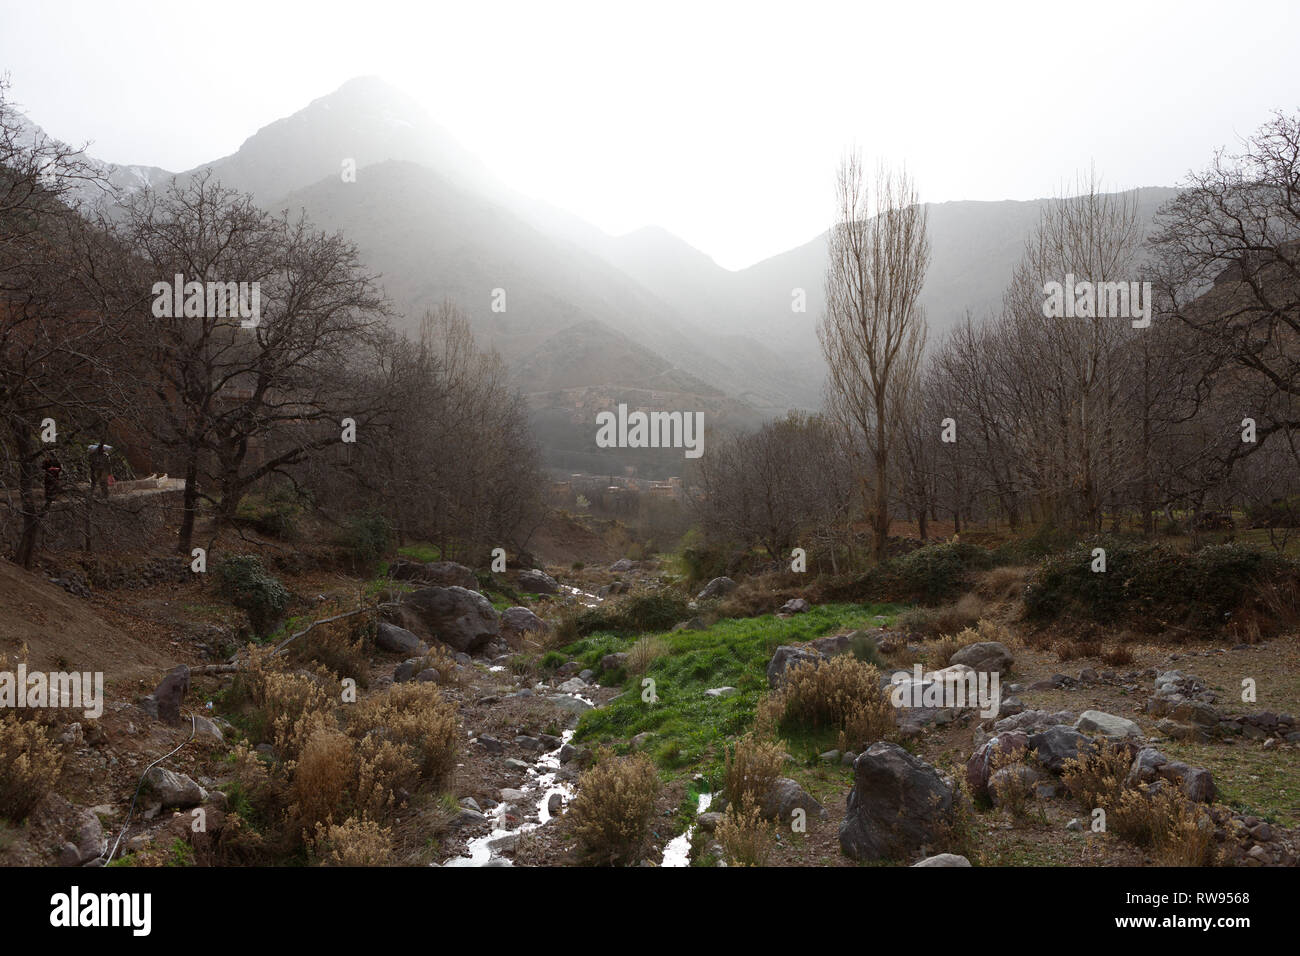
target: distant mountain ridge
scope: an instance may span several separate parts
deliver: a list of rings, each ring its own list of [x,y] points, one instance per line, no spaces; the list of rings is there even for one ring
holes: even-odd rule
[[[815,331],[824,306],[827,233],[740,271],[725,270],[704,253],[657,226],[614,237],[562,210],[513,191],[435,122],[416,100],[376,78],[362,76],[257,131],[234,153],[178,175],[182,180],[208,170],[227,186],[249,192],[269,210],[303,209],[320,228],[341,230],[358,245],[366,266],[377,273],[394,305],[412,328],[423,312],[449,297],[469,315],[481,342],[499,350],[535,406],[549,408],[584,389],[649,389],[666,407],[687,410],[727,397],[727,420],[740,424],[820,404],[824,368]],[[934,343],[969,310],[979,319],[1000,307],[1001,295],[1047,200],[928,204],[933,261],[922,297]],[[161,185],[174,175],[153,166],[102,166],[123,189]],[[1146,221],[1175,190],[1154,187],[1139,192],[1140,211]],[[506,311],[492,311],[494,289],[505,289]],[[343,181],[344,161],[355,163],[355,182]],[[795,290],[803,290],[807,308],[794,311]]]

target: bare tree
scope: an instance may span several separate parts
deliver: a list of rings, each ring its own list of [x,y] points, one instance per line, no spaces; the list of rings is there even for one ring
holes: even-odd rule
[[[930,260],[926,215],[907,173],[877,170],[873,191],[867,191],[860,157],[854,154],[842,160],[837,180],[837,219],[830,233],[825,315],[819,327],[819,339],[828,364],[827,405],[831,417],[837,422],[860,465],[865,510],[870,517],[876,560],[884,560],[890,523],[889,461],[919,368],[927,329],[918,301]]]
[[[174,182],[162,193],[145,191],[130,202],[119,231],[140,259],[136,282],[147,318],[139,323],[141,376],[153,389],[152,435],[178,458],[187,483],[178,551],[189,553],[200,497],[214,502],[220,520],[232,521],[241,498],[255,483],[341,441],[344,416],[362,428],[367,420],[368,399],[345,390],[349,370],[367,339],[384,327],[385,304],[372,279],[361,269],[355,247],[341,238],[314,232],[304,220],[270,216],[241,195],[202,175],[182,187]],[[155,284],[174,284],[178,281],[203,299],[198,309],[159,308]],[[235,311],[231,295],[240,283],[257,297],[256,315],[250,319]],[[230,290],[222,307],[214,308],[213,287]]]

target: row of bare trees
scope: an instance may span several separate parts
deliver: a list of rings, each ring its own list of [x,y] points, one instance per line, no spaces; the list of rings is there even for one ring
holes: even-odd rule
[[[705,529],[714,537],[777,554],[822,529],[846,529],[865,518],[877,561],[885,557],[891,518],[909,517],[926,539],[935,520],[951,521],[957,532],[972,521],[1056,527],[1081,535],[1133,524],[1149,534],[1180,512],[1205,527],[1233,508],[1268,514],[1271,529],[1300,502],[1300,131],[1300,116],[1277,115],[1236,155],[1220,154],[1159,212],[1154,235],[1145,236],[1135,193],[1105,193],[1093,173],[1081,180],[1073,195],[1047,205],[1004,294],[1001,312],[981,320],[969,315],[928,351],[919,297],[930,259],[925,213],[906,174],[878,171],[870,189],[859,158],[848,156],[839,169],[836,220],[830,233],[826,312],[819,331],[828,369],[825,419],[792,419],[719,444],[702,466]],[[1111,308],[1135,291],[1124,316],[1073,308],[1051,316],[1044,306],[1049,282],[1064,283],[1068,275],[1090,282]]]
[[[960,530],[963,519],[993,518],[1015,526],[1027,520],[1083,533],[1118,527],[1129,520],[1149,534],[1181,512],[1193,526],[1226,525],[1225,512],[1241,508],[1254,515],[1300,494],[1300,403],[1300,117],[1279,115],[1256,134],[1240,155],[1217,155],[1208,171],[1194,175],[1158,215],[1153,236],[1143,238],[1134,193],[1103,194],[1092,177],[1071,197],[1048,206],[1004,297],[1002,312],[979,323],[967,317],[930,356],[902,427],[905,455],[894,474],[901,509],[911,515],[944,515]],[[1150,326],[1113,317],[1044,317],[1044,284],[1069,274],[1099,282],[1151,282],[1154,300]],[[957,443],[942,444],[940,423],[949,418],[957,424]]]
[[[189,553],[200,514],[210,512],[217,527],[234,522],[244,498],[276,481],[294,484],[330,518],[363,509],[383,517],[403,535],[440,540],[448,553],[489,543],[520,547],[537,523],[541,472],[523,406],[496,357],[479,353],[465,319],[449,304],[426,320],[416,341],[396,333],[376,277],[365,272],[354,246],[341,236],[318,232],[304,218],[270,214],[204,174],[125,197],[117,196],[82,152],[35,133],[7,103],[0,87],[0,484],[18,562],[31,566],[43,522],[54,503],[42,483],[42,467],[57,455],[77,474],[86,443],[108,441],[126,452],[134,468],[186,478],[178,551]],[[179,276],[184,300],[195,294],[195,308],[159,308],[160,289]],[[253,319],[237,310],[238,285],[257,290]],[[209,286],[233,296],[216,310]]]

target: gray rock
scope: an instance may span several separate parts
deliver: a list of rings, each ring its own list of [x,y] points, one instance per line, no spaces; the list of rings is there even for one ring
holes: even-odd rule
[[[810,610],[811,606],[808,601],[802,598],[793,598],[783,604],[779,610],[779,613],[788,614],[796,614],[805,613]]]
[[[458,587],[432,587],[421,589],[404,596],[402,607],[422,623],[431,633],[454,650],[468,652],[479,648],[496,638],[500,630],[499,615],[486,598],[478,592]]]
[[[559,757],[562,764],[576,763],[579,767],[584,767],[592,763],[593,755],[588,748],[571,744],[565,744],[560,748]]]
[[[164,809],[184,809],[199,805],[206,797],[206,791],[188,776],[155,766],[149,770],[144,779],[144,784]]]
[[[1025,733],[1018,731],[1008,731],[992,737],[978,747],[967,761],[966,776],[969,791],[972,797],[982,800],[990,799],[989,785],[995,762],[1007,765],[1010,761],[1019,760],[1028,748],[1028,738]]]
[[[948,853],[944,853],[928,857],[912,865],[914,867],[971,867],[972,865],[966,857],[960,855]]]
[[[378,625],[375,640],[376,646],[385,651],[409,655],[421,654],[427,652],[427,646],[412,632],[389,622],[381,621]]]
[[[1056,773],[1060,773],[1067,761],[1077,758],[1081,752],[1089,754],[1093,751],[1094,745],[1089,737],[1067,726],[1054,726],[1029,737],[1029,746],[1037,755],[1039,764]]]
[[[737,586],[736,582],[728,577],[723,576],[712,579],[697,596],[697,600],[703,601],[719,598],[734,591]]]
[[[998,769],[988,779],[988,791],[991,801],[996,808],[1008,803],[1011,794],[1020,791],[1037,791],[1038,786],[1046,782],[1046,778],[1042,771],[1024,764],[1016,764]]]
[[[707,833],[715,832],[717,827],[724,820],[724,814],[716,811],[712,811],[699,814],[696,818],[696,825],[703,831]]]
[[[1009,672],[1013,663],[1013,656],[1004,644],[994,641],[975,643],[962,648],[953,654],[949,661],[950,665],[962,664],[971,667],[978,672],[997,672],[1001,674]]]
[[[520,606],[515,606],[506,609],[501,615],[501,631],[505,636],[521,637],[532,634],[544,634],[550,630],[549,625],[528,608]]]
[[[147,711],[165,723],[175,726],[181,723],[180,710],[185,696],[190,688],[190,671],[187,665],[181,664],[171,670],[165,675],[152,694],[147,697],[144,706]]]
[[[76,865],[82,865],[103,855],[107,848],[105,833],[97,815],[89,809],[82,809],[73,820],[74,828],[70,843],[76,854]]]
[[[630,559],[625,558],[621,558],[609,567],[610,571],[616,573],[625,573],[634,569],[635,565]]]
[[[828,814],[824,807],[795,781],[789,778],[777,778],[763,803],[762,812],[764,817],[786,823],[790,821],[796,809],[802,809],[808,817],[826,818]]]
[[[1139,737],[1143,736],[1140,726],[1131,720],[1095,710],[1085,710],[1074,724],[1075,729],[1083,733],[1104,736],[1110,738]]]
[[[874,641],[874,637],[863,631],[855,631],[850,634],[830,635],[818,638],[810,642],[810,646],[820,655],[824,658],[834,657],[847,652],[851,650],[855,639],[861,639],[867,641]]]
[[[558,815],[563,811],[564,803],[563,794],[556,792],[549,795],[547,802],[547,811],[553,817]]]
[[[203,739],[219,743],[224,743],[224,735],[220,727],[210,719],[200,715],[194,715],[194,727],[196,739]]]
[[[997,720],[993,728],[995,733],[1017,730],[1029,734],[1059,725],[1072,725],[1077,719],[1077,715],[1069,710],[1052,713],[1042,710],[1027,710],[1018,714]]]
[[[601,671],[614,671],[626,666],[628,658],[628,654],[624,652],[618,652],[604,655],[600,660],[599,664]]]
[[[860,860],[895,859],[905,858],[931,842],[942,833],[950,819],[954,798],[953,788],[933,767],[893,743],[879,741],[862,753],[854,764],[854,783],[848,798],[846,816],[839,832],[840,848],[849,857]]]
[[[420,671],[416,676],[416,681],[426,683],[441,683],[442,676],[438,669],[434,668],[427,668]]]
[[[558,592],[559,588],[558,582],[549,575],[542,571],[534,569],[527,569],[520,572],[518,578],[518,583],[521,590],[541,594],[554,594]]]
[[[589,687],[585,681],[577,677],[569,679],[558,685],[557,690],[564,693],[571,694],[578,694],[586,691]]]
[[[782,645],[777,648],[766,670],[769,686],[773,688],[779,687],[784,681],[786,672],[794,665],[807,662],[814,664],[820,663],[822,658],[819,654],[813,653],[804,648],[791,645]]]

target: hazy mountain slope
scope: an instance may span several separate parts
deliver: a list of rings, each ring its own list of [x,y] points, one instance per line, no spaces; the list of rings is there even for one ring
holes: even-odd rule
[[[819,377],[825,373],[815,332],[825,307],[824,284],[827,261],[827,232],[798,247],[737,272],[726,271],[673,235],[660,230],[641,230],[615,241],[605,254],[697,325],[761,340],[804,375]],[[928,318],[930,343],[936,343],[970,310],[978,320],[1000,309],[1004,290],[1049,199],[1027,201],[976,202],[968,201],[928,204],[932,260],[921,300]],[[1173,188],[1150,187],[1138,192],[1138,216],[1148,229],[1158,207],[1177,193]],[[793,290],[805,290],[806,312],[792,312]]]
[[[206,170],[231,187],[251,192],[269,209],[304,208],[320,227],[342,230],[359,245],[366,265],[377,273],[408,326],[446,297],[470,314],[482,341],[503,353],[529,392],[644,381],[630,367],[640,361],[651,376],[677,377],[685,386],[673,394],[699,394],[703,383],[766,415],[820,404],[824,369],[815,332],[824,308],[826,233],[741,271],[724,270],[705,254],[662,228],[648,227],[616,238],[555,206],[519,194],[504,184],[438,125],[418,102],[377,78],[363,76],[250,136],[237,152],[180,175],[181,180]],[[929,205],[932,263],[922,298],[934,343],[969,310],[979,319],[1000,308],[1003,290],[1047,199],[1022,202],[953,202]],[[103,167],[124,190],[161,184],[173,175],[152,166]],[[1154,188],[1140,192],[1140,212],[1146,222],[1174,190]],[[506,313],[491,312],[492,289],[506,289]],[[340,175],[345,158],[356,163],[356,182],[345,182]],[[804,290],[805,310],[792,309],[795,289]],[[592,334],[592,343],[577,343],[580,334]]]

